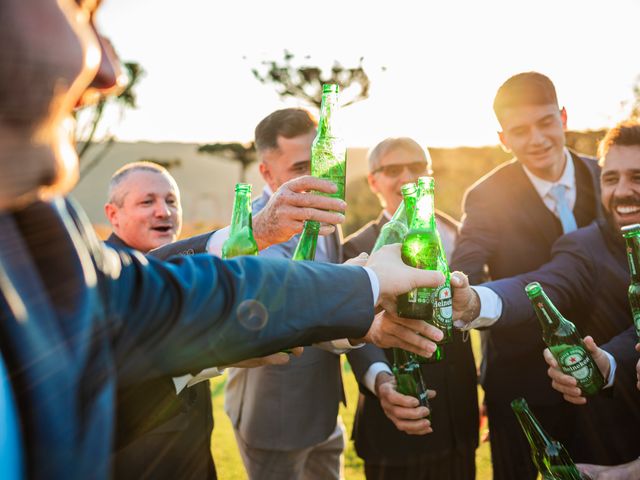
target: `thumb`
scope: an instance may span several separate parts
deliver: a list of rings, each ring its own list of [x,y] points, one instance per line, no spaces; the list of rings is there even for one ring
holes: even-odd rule
[[[589,353],[593,356],[598,356],[602,354],[601,350],[599,348],[592,337],[587,335],[584,339],[584,343]]]
[[[460,288],[464,288],[469,286],[468,277],[463,272],[455,271],[451,273],[450,282],[452,287]]]

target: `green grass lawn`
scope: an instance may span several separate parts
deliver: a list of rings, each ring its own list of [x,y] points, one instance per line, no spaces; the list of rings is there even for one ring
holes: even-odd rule
[[[223,409],[224,382],[226,381],[226,375],[211,380],[211,388],[215,422],[215,427],[212,439],[212,450],[216,465],[218,476],[221,480],[239,480],[247,478],[236,444],[231,424]],[[343,366],[343,376],[347,399],[347,407],[341,406],[340,413],[349,435],[351,431],[358,394],[358,389],[348,364],[346,362]],[[345,466],[345,479],[350,480],[364,480],[362,461],[356,454],[351,441],[348,441],[344,456]],[[486,442],[477,451],[476,457],[477,475],[478,480],[491,480],[491,466],[489,446]],[[476,352],[477,340],[474,335],[473,339],[474,352]]]

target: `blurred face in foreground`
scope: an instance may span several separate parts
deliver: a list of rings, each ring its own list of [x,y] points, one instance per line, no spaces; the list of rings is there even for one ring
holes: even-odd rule
[[[607,151],[601,173],[601,197],[603,206],[610,215],[618,228],[635,223],[640,223],[640,145],[628,146],[614,145]]]
[[[418,177],[429,174],[428,169],[429,169],[426,157],[423,152],[414,151],[411,149],[400,147],[387,152],[379,159],[379,165],[373,172],[369,173],[368,178],[369,185],[371,190],[378,195],[386,210],[392,215],[396,211],[402,199],[401,186],[407,183],[416,182]]]
[[[124,241],[129,246],[145,253],[153,249],[175,241],[181,230],[182,211],[180,201],[179,190],[173,178],[163,173],[144,170],[137,170],[130,173],[117,185],[112,195],[112,201],[105,206],[105,212],[112,226],[114,233]]]
[[[565,162],[564,149],[565,143],[566,113],[565,109],[559,110],[557,105],[553,104],[545,105],[523,105],[506,108],[500,115],[499,119],[502,129],[499,135],[502,145],[509,151],[526,167],[535,175],[540,178],[552,182],[558,180],[564,171]]]
[[[37,199],[68,192],[77,180],[77,158],[72,134],[74,125],[71,114],[95,78],[97,88],[109,88],[117,84],[117,69],[107,56],[102,57],[103,47],[93,27],[92,17],[97,6],[96,0],[74,2],[70,0],[3,0],[0,9],[0,43],[4,46],[0,50],[0,210],[17,208]]]

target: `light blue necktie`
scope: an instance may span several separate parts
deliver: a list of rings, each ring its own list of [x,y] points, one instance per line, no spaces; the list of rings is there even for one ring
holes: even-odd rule
[[[566,197],[566,191],[567,187],[565,185],[557,184],[551,188],[550,195],[555,199],[557,212],[565,234],[573,231],[577,229],[576,221],[572,211],[569,207]]]

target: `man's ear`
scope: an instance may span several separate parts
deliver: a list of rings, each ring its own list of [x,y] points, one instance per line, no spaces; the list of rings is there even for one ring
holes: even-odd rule
[[[118,214],[118,208],[112,203],[107,203],[104,207],[105,214],[109,222],[113,227],[119,227]]]
[[[504,131],[499,131],[497,132],[499,139],[501,148],[507,153],[511,153],[511,150],[508,145],[505,139]]]

